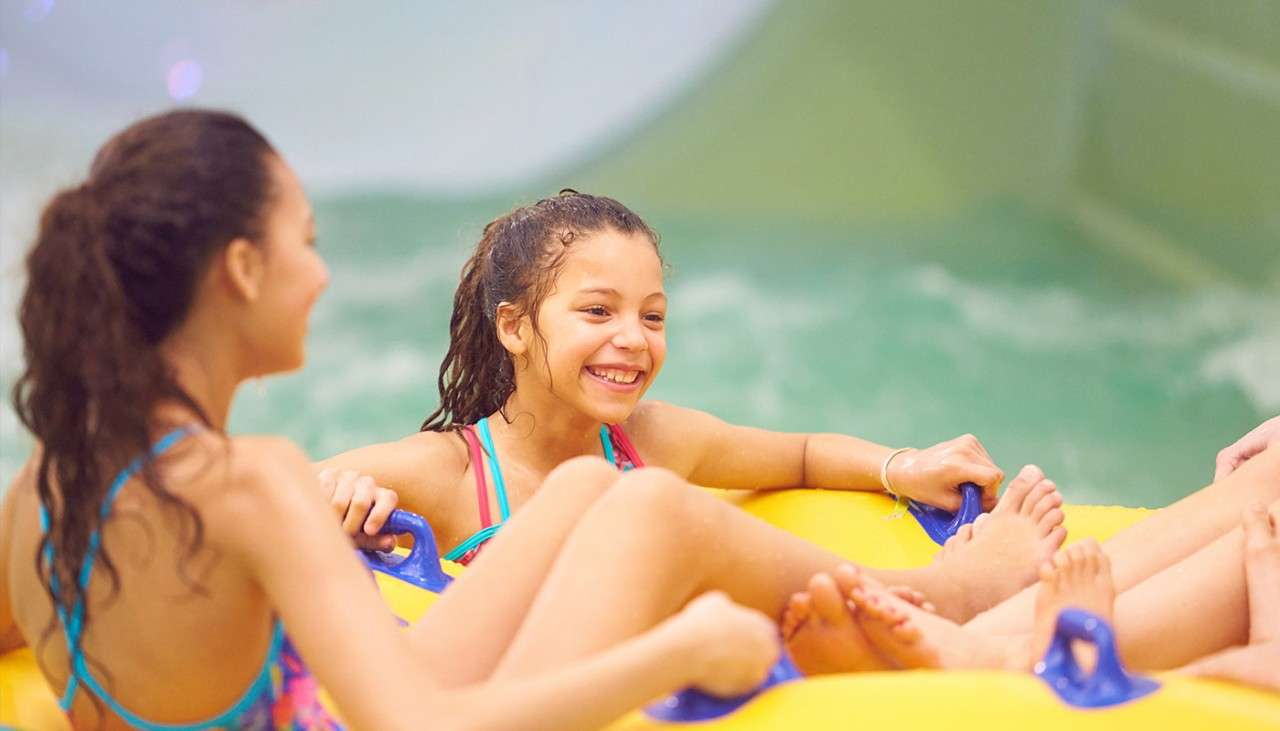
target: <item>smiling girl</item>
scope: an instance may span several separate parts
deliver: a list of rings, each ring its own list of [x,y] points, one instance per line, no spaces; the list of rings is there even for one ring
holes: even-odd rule
[[[396,442],[357,449],[324,462],[337,509],[358,522],[368,511],[373,480],[361,490],[352,487],[357,471],[396,492],[402,505],[427,517],[448,557],[465,563],[533,496],[554,467],[576,456],[599,455],[624,470],[645,465],[660,466],[696,485],[735,489],[802,487],[892,492],[955,510],[959,483],[978,482],[990,509],[1003,475],[978,441],[969,435],[924,449],[895,449],[839,434],[789,434],[729,424],[705,412],[641,399],[662,368],[666,356],[665,323],[668,305],[656,234],[637,215],[613,199],[567,191],[508,214],[488,224],[473,256],[464,266],[451,317],[451,342],[440,372],[441,406],[426,418],[421,432]],[[1019,518],[989,522],[981,537],[949,554],[949,576],[930,570],[915,572],[871,572],[887,583],[908,585],[927,593],[949,617],[963,618],[1032,580],[1037,559],[1054,551],[1063,539],[1061,499],[1052,483],[1034,470],[1027,476],[1036,487],[1030,496],[1015,494],[1002,514]],[[722,541],[746,540],[744,536],[724,535]],[[997,561],[1001,571],[982,570]]]

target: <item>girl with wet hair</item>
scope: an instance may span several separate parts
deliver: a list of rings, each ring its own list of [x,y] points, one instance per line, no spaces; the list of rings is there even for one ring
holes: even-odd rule
[[[894,492],[952,508],[958,507],[957,486],[969,480],[985,486],[990,509],[1002,475],[976,439],[967,436],[921,450],[894,450],[849,436],[830,434],[788,434],[733,425],[704,412],[641,399],[665,362],[666,293],[657,235],[638,215],[612,198],[567,191],[513,211],[490,222],[462,272],[450,319],[451,342],[439,374],[440,406],[427,417],[420,432],[400,441],[353,450],[322,463],[326,491],[351,532],[375,532],[380,519],[368,515],[376,484],[394,491],[404,507],[427,516],[448,558],[467,564],[537,492],[557,465],[575,457],[592,456],[623,471],[646,465],[663,467],[689,483],[722,488],[813,487]],[[1063,540],[1061,500],[1052,482],[1033,468],[1018,482],[979,539],[957,546],[946,563],[914,571],[869,571],[885,584],[910,586],[928,595],[944,614],[962,621],[1033,581],[1035,564],[1052,553]],[[748,535],[721,534],[718,541],[750,553],[763,551]]]
[[[490,222],[463,272],[451,320],[451,343],[440,373],[441,402],[418,433],[392,443],[354,450],[327,462],[326,494],[355,531],[366,514],[371,492],[377,483],[393,489],[407,508],[427,514],[441,543],[465,562],[493,535],[504,536],[503,520],[547,499],[544,478],[566,459],[588,455],[614,469],[656,464],[695,484],[728,488],[817,487],[892,491],[953,508],[957,483],[979,481],[991,497],[1002,476],[972,436],[905,453],[841,435],[782,434],[727,424],[703,412],[640,399],[664,363],[666,300],[656,234],[636,215],[613,199],[566,191]],[[984,659],[1021,667],[1029,657],[1038,596],[1048,608],[1073,592],[1030,586],[1038,575],[1051,578],[1075,558],[1047,560],[1063,538],[1061,497],[1038,469],[1027,466],[1011,483],[994,511],[960,533],[932,566],[919,572],[857,571],[857,585],[897,613],[855,612],[860,630],[843,617],[853,596],[839,596],[841,575],[819,574],[783,605],[751,604],[782,617],[791,652],[807,668],[848,670],[917,665],[970,666]],[[1239,517],[1249,504],[1280,506],[1280,452],[1273,446],[1231,473],[1116,535],[1083,561],[1096,567],[1105,555],[1111,571],[1089,578],[1117,596],[1114,618],[1128,660],[1141,667],[1170,668],[1250,640],[1249,588],[1239,567],[1248,550]],[[708,562],[733,561],[744,581],[771,585],[803,543],[780,539],[740,513],[731,521],[699,519],[709,498],[702,490],[673,490],[664,513],[632,515],[634,524],[655,532],[689,524],[666,539],[683,548],[682,565],[696,577]],[[924,646],[906,647],[887,632],[885,619],[910,618],[922,628]],[[547,535],[592,523],[586,502],[565,505],[565,522],[541,525]],[[1216,619],[1210,631],[1178,634],[1189,605]],[[937,616],[908,605],[919,594],[886,592],[882,584],[912,585],[936,604]],[[630,560],[603,530],[596,550],[623,565]],[[1265,534],[1258,509],[1253,508],[1254,538]],[[1248,652],[1275,654],[1276,645],[1263,643]],[[947,620],[964,620],[998,602],[966,624],[963,631]],[[1275,552],[1275,517],[1266,544]],[[868,656],[868,643],[882,654]]]

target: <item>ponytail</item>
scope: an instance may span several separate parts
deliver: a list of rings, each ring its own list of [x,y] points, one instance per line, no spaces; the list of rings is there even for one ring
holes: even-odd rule
[[[141,454],[141,485],[178,517],[180,576],[197,590],[184,568],[203,543],[203,526],[194,508],[168,490],[149,455],[155,430],[177,426],[156,423],[155,408],[163,402],[183,406],[196,422],[212,429],[206,414],[178,383],[158,347],[187,314],[200,276],[214,253],[238,236],[258,236],[269,189],[268,143],[256,130],[234,115],[189,109],[143,120],[117,135],[100,150],[85,184],[57,193],[42,214],[38,234],[26,260],[26,286],[18,309],[26,367],[13,388],[14,412],[39,443],[34,487],[49,521],[35,556],[36,569],[53,603],[69,614],[74,606],[82,606],[81,626],[88,626],[90,609],[78,580],[90,550],[97,549],[96,563],[108,577],[113,595],[120,581],[107,544],[90,545],[104,523],[103,507],[113,476]]]

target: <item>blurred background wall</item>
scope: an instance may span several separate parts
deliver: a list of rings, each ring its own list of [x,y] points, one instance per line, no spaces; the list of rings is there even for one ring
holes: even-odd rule
[[[180,103],[225,107],[244,113],[271,137],[311,189],[334,282],[316,313],[308,369],[242,393],[232,420],[238,430],[285,432],[318,456],[411,432],[435,403],[434,375],[447,343],[448,307],[457,272],[486,220],[567,186],[616,196],[658,226],[671,270],[670,360],[652,394],[743,422],[783,429],[846,431],[893,444],[924,444],[971,430],[1008,470],[1031,460],[1044,466],[1073,501],[1161,505],[1210,479],[1213,453],[1280,407],[1280,4],[1263,0],[1206,4],[1188,0],[975,0],[965,3],[805,0],[625,3],[563,2],[376,5],[296,0],[196,3],[3,0],[0,4],[0,299],[0,386],[9,389],[22,364],[12,313],[21,285],[20,263],[43,199],[82,175],[97,144],[134,118]],[[29,445],[7,404],[0,413],[0,478],[11,479]]]

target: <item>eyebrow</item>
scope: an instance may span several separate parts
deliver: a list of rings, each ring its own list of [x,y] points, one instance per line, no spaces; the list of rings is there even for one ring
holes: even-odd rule
[[[602,295],[618,297],[620,294],[616,289],[610,288],[590,288],[577,291],[578,296],[593,294],[602,294]],[[646,296],[645,299],[657,296],[666,301],[666,294],[660,291],[656,291]]]

